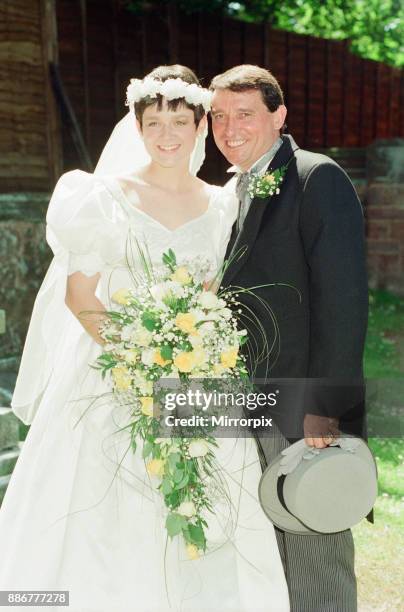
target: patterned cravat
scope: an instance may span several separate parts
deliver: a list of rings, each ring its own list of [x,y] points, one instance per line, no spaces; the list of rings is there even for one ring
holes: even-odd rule
[[[253,173],[249,171],[250,172],[240,173],[238,176],[236,187],[236,194],[240,202],[239,207],[239,211],[237,221],[237,231],[239,232],[244,222],[244,220],[248,211],[248,200],[247,196],[248,192],[248,185],[251,177]]]
[[[263,155],[253,166],[248,172],[238,173],[238,176],[235,191],[240,203],[237,221],[237,233],[241,230],[249,209],[251,202],[251,200],[248,194],[248,187],[252,174],[258,174],[265,169],[273,158],[283,142],[280,137],[273,145],[266,154]]]

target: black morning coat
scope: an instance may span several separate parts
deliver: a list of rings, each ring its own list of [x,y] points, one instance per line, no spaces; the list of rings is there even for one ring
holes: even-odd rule
[[[275,285],[253,290],[272,310],[276,324],[267,309],[256,297],[240,293],[238,299],[243,303],[244,323],[252,340],[249,344],[256,356],[248,359],[249,370],[257,379],[295,379],[273,385],[261,383],[260,390],[279,391],[277,406],[268,410],[289,442],[303,437],[303,415],[309,413],[339,417],[341,431],[359,435],[364,434],[363,367],[362,363],[368,312],[368,297],[363,210],[352,183],[341,167],[327,156],[299,149],[291,135],[282,135],[283,143],[266,172],[288,165],[279,195],[266,198],[254,197],[239,236],[234,227],[226,255],[228,259],[233,246],[240,256],[229,264],[221,283],[222,287],[236,286],[250,288],[260,285]],[[264,347],[262,335],[253,321],[256,316],[265,331],[268,355],[257,364],[257,355]],[[253,318],[247,308],[254,312]]]

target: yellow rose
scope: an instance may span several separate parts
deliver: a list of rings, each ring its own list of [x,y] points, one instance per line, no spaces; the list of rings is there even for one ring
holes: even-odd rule
[[[161,366],[164,366],[172,362],[170,361],[172,360],[165,360],[161,355],[161,354],[160,350],[156,350],[154,354],[154,363]]]
[[[178,267],[175,272],[170,276],[171,280],[175,281],[183,285],[189,284],[192,280],[191,276],[190,276],[186,267],[182,266],[183,267]]]
[[[233,347],[221,353],[221,365],[225,367],[231,368],[235,367],[237,361],[238,351],[238,347]]]
[[[199,558],[200,554],[198,549],[196,545],[191,543],[186,545],[186,549],[187,555],[190,560],[195,560]]]
[[[220,364],[214,364],[213,369],[214,373],[218,375],[222,375],[225,370],[225,368]]]
[[[271,185],[274,184],[275,180],[275,178],[273,174],[268,174],[263,177],[263,180]]]
[[[196,321],[196,317],[191,313],[178,313],[176,317],[175,322],[176,326],[182,331],[189,334],[194,334],[198,332],[195,327]]]
[[[174,359],[174,364],[180,372],[191,372],[195,364],[194,359],[193,351],[188,352],[182,352],[177,355]]]
[[[128,390],[131,385],[131,376],[129,371],[126,367],[122,366],[118,366],[111,369],[112,374],[115,384],[116,388],[121,391]]]
[[[141,403],[141,412],[145,415],[151,417],[153,416],[153,397],[149,396],[144,396],[146,397],[141,397],[139,398]]]
[[[146,468],[149,474],[153,476],[163,477],[164,471],[165,461],[161,459],[151,459],[147,464]]]
[[[114,292],[114,293],[111,297],[112,301],[122,305],[126,305],[129,303],[130,297],[130,293],[128,289],[122,288]]]

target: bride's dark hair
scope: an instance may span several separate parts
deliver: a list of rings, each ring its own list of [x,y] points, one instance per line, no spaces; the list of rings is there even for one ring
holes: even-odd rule
[[[200,83],[194,72],[188,67],[178,64],[166,65],[158,66],[145,76],[164,82],[169,79],[174,79],[179,78],[186,83],[200,85]],[[167,105],[169,110],[174,111],[181,105],[185,106],[194,112],[194,117],[195,125],[198,126],[200,121],[205,114],[205,111],[202,105],[193,105],[186,102],[184,98],[177,98],[179,99],[167,100]],[[157,97],[152,98],[148,96],[142,99],[134,105],[135,114],[141,126],[142,125],[143,113],[147,107],[157,104],[157,110],[161,111],[163,103],[163,96],[158,93]]]

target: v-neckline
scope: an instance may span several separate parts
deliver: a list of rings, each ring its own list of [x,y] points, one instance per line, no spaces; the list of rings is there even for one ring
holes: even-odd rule
[[[215,190],[211,186],[210,188],[211,192],[209,196],[208,205],[205,211],[201,214],[172,229],[169,228],[154,217],[137,207],[132,204],[129,200],[127,196],[118,179],[114,177],[114,180],[118,187],[120,193],[126,204],[132,212],[134,211],[142,215],[161,228],[168,233],[172,234],[205,217],[209,212],[211,208],[211,205]]]

